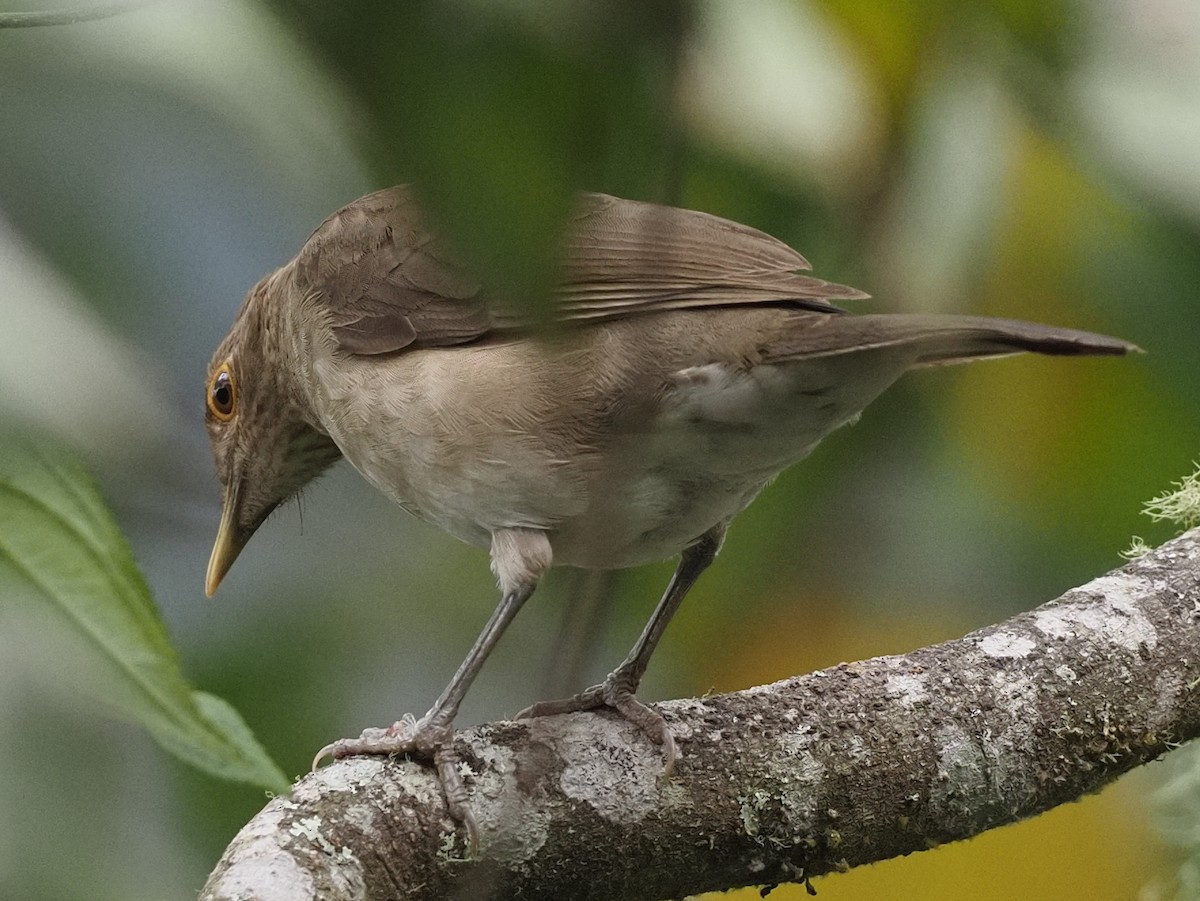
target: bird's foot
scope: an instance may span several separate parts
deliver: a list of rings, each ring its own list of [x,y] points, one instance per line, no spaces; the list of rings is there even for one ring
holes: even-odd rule
[[[460,759],[453,743],[454,732],[450,723],[428,713],[418,721],[412,714],[406,714],[402,719],[385,728],[374,727],[366,729],[358,738],[338,740],[327,745],[318,752],[313,762],[314,772],[326,756],[336,760],[352,756],[405,754],[431,760],[434,764],[446,798],[449,814],[464,826],[468,838],[468,858],[475,858],[478,850],[478,832],[476,823],[467,803],[467,791],[460,772]]]
[[[678,755],[675,739],[664,717],[635,697],[636,681],[618,669],[609,675],[603,683],[591,687],[570,698],[535,703],[517,714],[518,719],[537,717],[590,710],[602,707],[612,708],[663,747],[665,775],[669,776],[672,772]]]

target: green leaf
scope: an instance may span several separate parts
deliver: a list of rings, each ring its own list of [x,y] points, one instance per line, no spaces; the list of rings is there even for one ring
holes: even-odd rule
[[[192,689],[184,677],[162,621],[125,540],[87,473],[70,454],[47,444],[0,436],[0,613],[35,623],[37,640],[53,650],[46,674],[111,706],[117,713],[144,726],[161,746],[184,761],[221,778],[252,783],[280,792],[288,789],[289,781],[261,747],[234,709],[220,699]]]

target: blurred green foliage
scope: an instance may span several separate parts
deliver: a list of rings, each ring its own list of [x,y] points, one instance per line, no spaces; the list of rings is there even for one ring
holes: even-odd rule
[[[237,713],[218,697],[191,689],[180,670],[176,655],[148,590],[115,523],[80,463],[50,442],[21,440],[0,434],[0,595],[6,599],[7,628],[28,633],[30,642],[45,642],[38,652],[59,661],[52,674],[65,691],[87,694],[145,728],[166,750],[208,774],[284,792],[291,786],[253,737]]]
[[[1117,334],[1146,348],[1145,357],[1116,361],[1014,360],[910,377],[768,489],[737,523],[721,556],[672,626],[644,687],[649,698],[741,687],[855,656],[902,651],[1030,607],[1116,564],[1134,531],[1155,542],[1170,532],[1137,520],[1140,505],[1186,472],[1200,442],[1194,289],[1200,274],[1200,15],[1185,4],[780,0],[637,3],[632,0],[422,0],[407,2],[162,3],[111,21],[0,34],[0,416],[32,421],[77,448],[112,502],[195,682],[231,700],[287,772],[298,774],[325,741],[426,709],[495,602],[484,556],[410,520],[341,467],[257,535],[213,603],[201,590],[218,501],[201,424],[203,368],[250,284],[290,256],[325,215],[366,190],[412,180],[469,262],[515,298],[545,303],[558,225],[579,188],[697,207],[763,228],[800,249],[820,275],[872,292],[861,308],[949,310],[1034,319]],[[0,748],[22,784],[0,784],[0,897],[31,899],[188,897],[262,796],[188,771],[160,754],[139,731],[110,724],[84,700],[56,692],[41,660],[0,632]],[[1145,792],[1134,779],[1033,830],[889,865],[889,898],[1008,896],[1014,888],[967,861],[992,852],[1011,867],[1049,848],[1055,878],[1027,875],[1020,892],[1038,898],[1130,897],[1159,865],[1139,811]],[[511,714],[533,698],[571,579],[558,573],[530,602],[467,700],[464,722]],[[620,576],[587,674],[601,676],[632,642],[670,570],[660,565]],[[867,876],[851,875],[828,890],[878,898]]]

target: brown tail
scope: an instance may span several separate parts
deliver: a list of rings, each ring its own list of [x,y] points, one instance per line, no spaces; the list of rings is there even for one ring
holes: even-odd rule
[[[1120,355],[1141,350],[1137,346],[1122,340],[1098,334],[1015,320],[958,315],[892,314],[821,316],[797,320],[797,327],[770,350],[769,355],[774,360],[796,359],[837,355],[891,347],[904,347],[915,351],[914,367],[949,364],[1028,351],[1047,355]]]

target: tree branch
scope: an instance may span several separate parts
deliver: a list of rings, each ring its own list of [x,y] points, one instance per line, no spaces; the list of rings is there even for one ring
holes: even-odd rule
[[[371,898],[661,899],[741,886],[790,882],[922,850],[1031,816],[1094,791],[1200,732],[1200,530],[1194,530],[1136,561],[1030,612],[956,640],[907,654],[848,664],[732,694],[662,703],[684,755],[671,779],[663,779],[659,749],[614,716],[586,714],[485,725],[459,734],[481,842],[479,859],[462,862],[463,834],[449,819],[430,767],[404,761],[361,758],[340,761],[299,781],[291,797],[274,799],[231,843],[200,897],[206,901]]]

